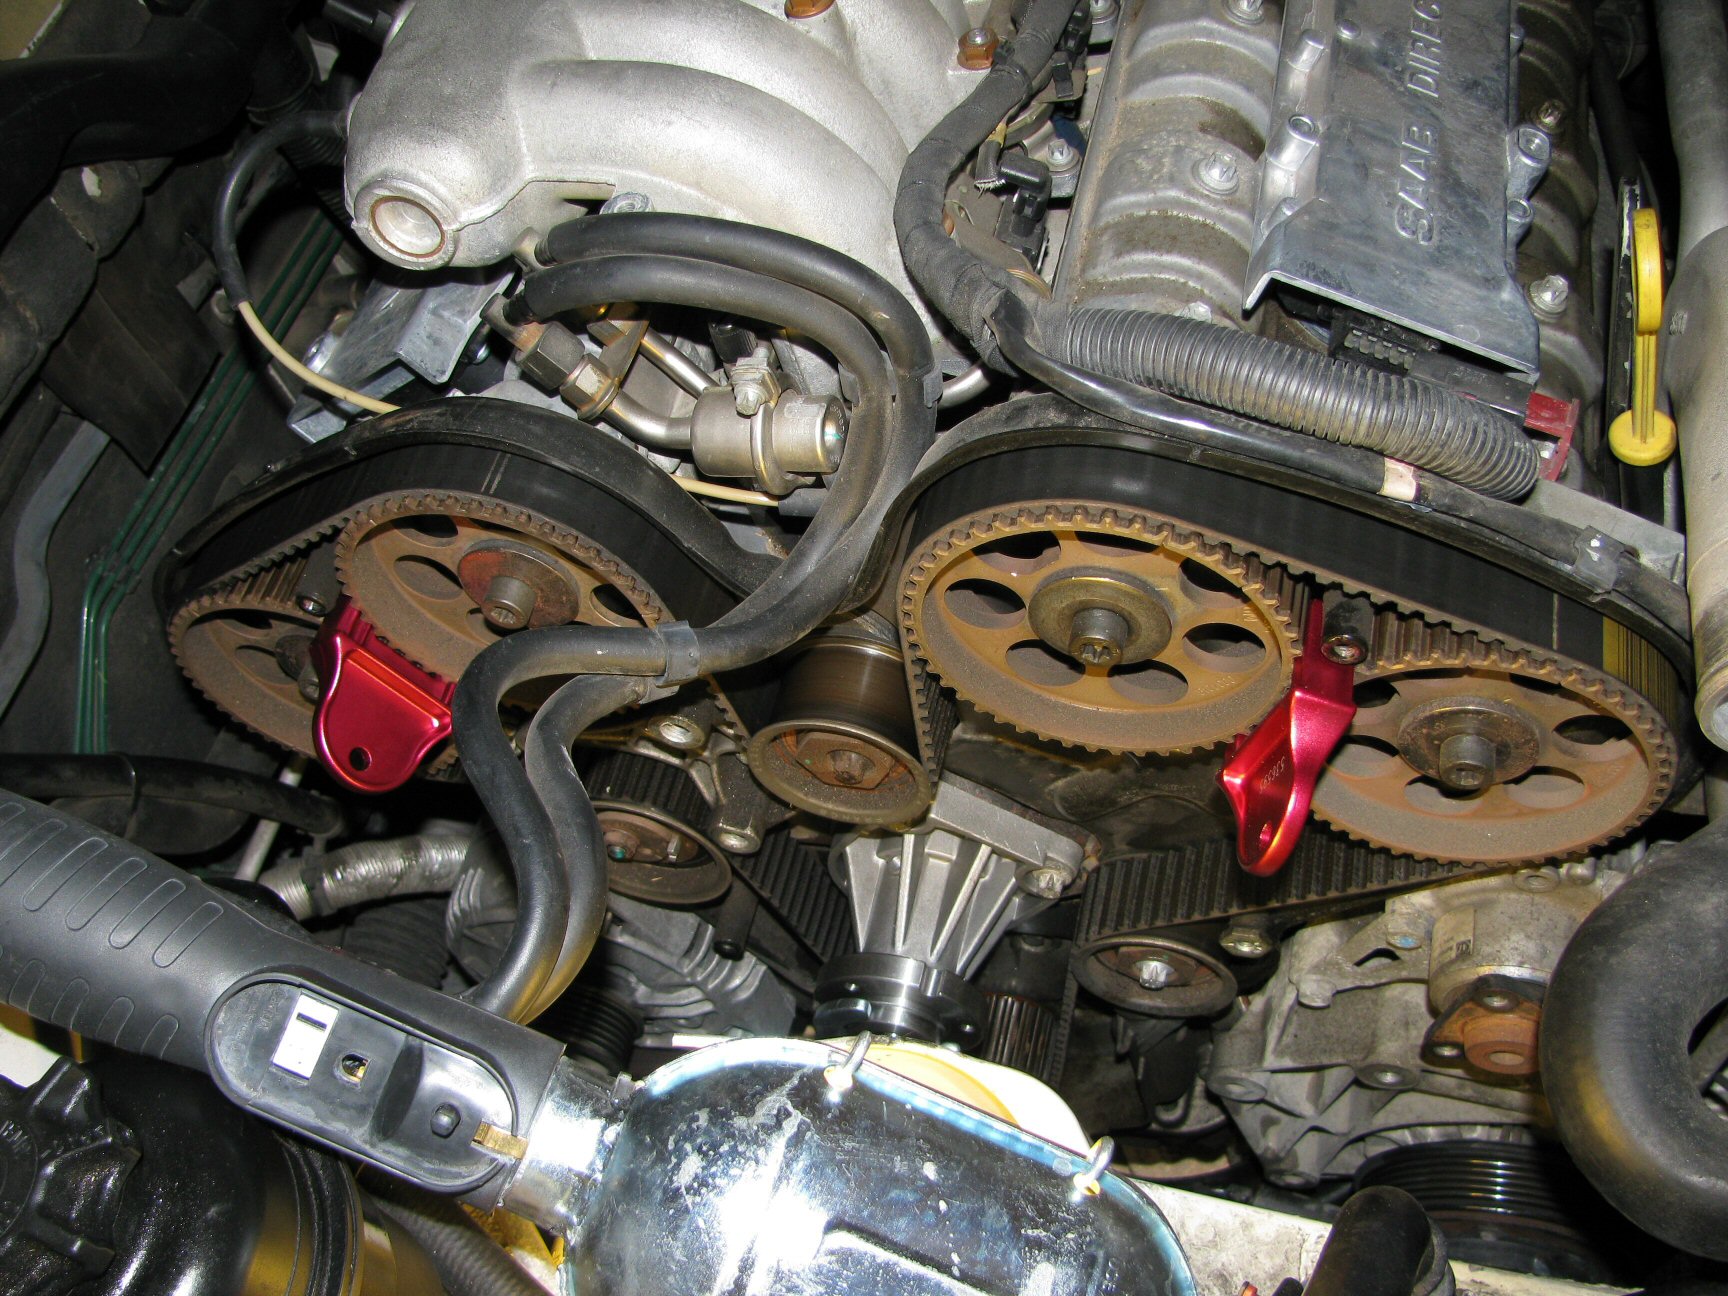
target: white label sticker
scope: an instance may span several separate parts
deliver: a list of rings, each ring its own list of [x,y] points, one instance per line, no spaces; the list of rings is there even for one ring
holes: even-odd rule
[[[302,994],[297,1002],[272,1058],[273,1065],[304,1078],[309,1078],[316,1066],[329,1033],[339,1014],[337,1007]]]

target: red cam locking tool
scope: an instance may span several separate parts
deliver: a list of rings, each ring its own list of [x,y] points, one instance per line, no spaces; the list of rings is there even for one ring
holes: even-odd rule
[[[1303,651],[1295,663],[1290,692],[1248,737],[1234,744],[1219,778],[1238,823],[1238,856],[1245,871],[1258,876],[1274,875],[1290,858],[1306,825],[1316,782],[1351,723],[1356,709],[1353,694],[1354,666],[1366,655],[1362,639],[1348,633],[1329,634],[1318,606],[1308,616]]]
[[[400,787],[414,774],[429,751],[451,735],[454,684],[422,670],[377,639],[375,628],[344,598],[324,621],[310,651],[321,682],[321,694],[314,720],[314,743],[321,760],[338,780],[359,792],[381,793]]]

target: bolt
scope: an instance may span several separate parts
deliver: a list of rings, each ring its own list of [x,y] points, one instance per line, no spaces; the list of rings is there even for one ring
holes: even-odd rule
[[[1070,623],[1067,654],[1089,667],[1107,667],[1119,663],[1133,629],[1121,614],[1104,607],[1086,607],[1075,613]]]
[[[1264,14],[1264,0],[1226,0],[1225,7],[1230,17],[1241,24],[1256,24],[1263,20]]]
[[[1466,732],[1451,735],[1440,745],[1437,777],[1446,787],[1459,791],[1475,791],[1487,786],[1493,781],[1496,767],[1496,751],[1494,743],[1480,735]]]
[[[308,593],[301,595],[297,598],[297,605],[301,611],[312,617],[323,617],[328,612],[328,608],[324,601],[316,595]]]
[[[1212,308],[1207,302],[1195,300],[1187,304],[1174,313],[1179,317],[1203,322],[1209,322],[1213,319],[1214,313]]]
[[[724,849],[737,853],[751,853],[756,849],[759,843],[755,835],[747,830],[739,829],[724,829],[717,834],[717,843]]]
[[[1063,172],[1072,169],[1080,161],[1080,153],[1067,141],[1058,137],[1052,143],[1047,153],[1046,162],[1052,171]]]
[[[1090,16],[1096,21],[1110,16],[1117,9],[1117,0],[1090,0],[1089,7]]]
[[[1435,1058],[1445,1060],[1454,1060],[1463,1056],[1463,1049],[1459,1044],[1447,1042],[1434,1044],[1430,1052]]]
[[[1348,20],[1342,20],[1337,25],[1336,31],[1342,40],[1354,40],[1360,33],[1360,28],[1355,22]]]
[[[785,0],[784,12],[787,17],[793,19],[806,19],[819,16],[833,6],[834,0]]]
[[[1045,865],[1030,870],[1021,877],[1021,887],[1031,894],[1044,899],[1056,899],[1065,891],[1073,876],[1071,872],[1059,867]]]
[[[1219,150],[1210,153],[1194,165],[1194,175],[1201,185],[1215,194],[1226,196],[1235,192],[1239,185],[1240,178],[1239,169],[1234,159],[1226,152]]]
[[[1234,956],[1247,959],[1256,959],[1264,957],[1272,951],[1274,943],[1270,934],[1258,926],[1231,924],[1219,938],[1220,947],[1226,952]]]
[[[646,212],[652,209],[651,199],[645,194],[637,191],[617,192],[602,204],[599,214],[625,214]]]
[[[1163,959],[1154,957],[1147,957],[1139,960],[1133,964],[1133,972],[1140,985],[1147,990],[1154,991],[1164,988],[1177,980],[1179,973],[1175,966]]]
[[[1507,1012],[1516,1006],[1516,998],[1508,992],[1499,990],[1488,990],[1477,995],[1477,1003],[1493,1012]]]
[[[1544,315],[1558,316],[1566,305],[1570,294],[1570,283],[1563,275],[1551,274],[1531,282],[1526,292],[1532,307]]]
[[[835,780],[843,786],[855,786],[870,773],[870,763],[862,753],[849,749],[836,749],[829,754],[829,761]]]
[[[696,749],[702,745],[704,738],[701,728],[693,722],[683,716],[669,716],[660,720],[655,728],[659,740],[670,746],[681,749]]]
[[[448,1138],[460,1127],[461,1113],[455,1105],[445,1102],[437,1105],[431,1117],[431,1131],[437,1138]]]
[[[959,66],[968,70],[986,70],[991,67],[998,45],[998,38],[992,30],[986,27],[976,27],[967,31],[960,37],[957,55]]]
[[[1339,634],[1330,637],[1324,641],[1322,650],[1325,657],[1334,663],[1353,666],[1361,663],[1366,658],[1366,647],[1360,639],[1348,634]]]
[[[615,829],[605,833],[603,838],[607,857],[616,862],[623,862],[632,858],[641,843],[634,835]]]
[[[747,418],[753,417],[767,401],[767,394],[760,383],[746,379],[740,379],[734,382],[735,410],[740,417]]]
[[[1566,107],[1560,100],[1550,99],[1543,102],[1534,113],[1534,122],[1551,135],[1559,131],[1567,116]]]
[[[537,598],[532,586],[518,578],[501,572],[490,581],[480,606],[483,615],[490,624],[501,630],[513,630],[527,624],[533,613]]]
[[[1219,1095],[1228,1099],[1247,1102],[1256,1101],[1264,1096],[1264,1088],[1251,1079],[1243,1077],[1219,1077],[1212,1081],[1211,1086]]]
[[[1367,1077],[1370,1083],[1381,1087],[1392,1088],[1406,1086],[1409,1081],[1407,1074],[1400,1068],[1382,1065],[1371,1068]]]

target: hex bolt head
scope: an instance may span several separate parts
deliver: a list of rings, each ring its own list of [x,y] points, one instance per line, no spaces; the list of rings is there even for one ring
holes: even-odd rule
[[[854,786],[861,782],[870,773],[870,763],[864,755],[856,750],[837,748],[829,754],[829,762],[834,778],[839,784],[849,787]]]
[[[1075,613],[1070,623],[1066,653],[1086,666],[1108,667],[1119,662],[1132,634],[1132,628],[1126,618],[1114,610],[1103,607],[1086,607]]]
[[[1046,155],[1046,162],[1052,171],[1062,172],[1072,169],[1080,161],[1080,153],[1066,140],[1057,137],[1051,144]]]
[[[973,71],[988,70],[992,65],[998,45],[998,37],[989,27],[975,27],[962,34],[958,43],[957,60],[962,68]]]
[[[1264,0],[1225,0],[1225,8],[1230,17],[1240,23],[1247,24],[1257,24],[1264,18]]]
[[[1020,879],[1020,886],[1032,895],[1046,899],[1055,899],[1061,896],[1073,879],[1072,872],[1059,867],[1047,865],[1028,870]]]
[[[1558,274],[1551,274],[1532,281],[1527,290],[1527,294],[1532,307],[1540,313],[1551,316],[1557,316],[1565,309],[1571,291],[1569,282],[1565,276]]]
[[[1226,929],[1219,939],[1220,947],[1226,952],[1239,958],[1256,959],[1264,957],[1274,949],[1274,941],[1269,933],[1257,927],[1233,924]]]
[[[532,616],[537,599],[534,589],[528,583],[508,574],[500,573],[489,582],[481,606],[482,614],[491,625],[502,630],[514,630],[527,624]]]
[[[1489,739],[1478,734],[1465,732],[1451,735],[1440,745],[1437,777],[1446,787],[1459,791],[1476,791],[1492,783],[1496,772],[1497,756],[1495,744]]]
[[[1566,105],[1557,99],[1550,99],[1543,102],[1533,115],[1534,122],[1552,135],[1558,131],[1567,119]]]
[[[1216,150],[1197,161],[1194,166],[1194,175],[1198,182],[1209,191],[1220,196],[1226,196],[1235,192],[1240,185],[1240,171],[1234,158],[1224,150]]]
[[[1132,969],[1136,979],[1141,986],[1150,991],[1156,991],[1169,985],[1179,977],[1178,969],[1166,960],[1154,957],[1141,958],[1134,963]]]

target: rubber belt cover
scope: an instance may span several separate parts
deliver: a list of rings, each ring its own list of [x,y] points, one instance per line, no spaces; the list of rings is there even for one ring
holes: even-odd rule
[[[265,921],[233,897],[211,888],[184,871],[69,815],[0,791],[0,997],[19,1010],[94,1040],[203,1071],[211,1071],[207,1037],[210,1020],[230,991],[267,973],[291,979],[364,1008],[482,1062],[503,1079],[514,1100],[519,1128],[525,1129],[538,1105],[561,1051],[554,1040],[330,950]]]

